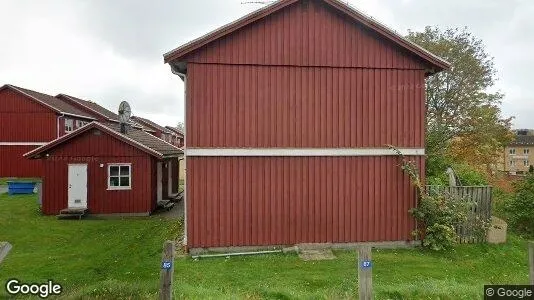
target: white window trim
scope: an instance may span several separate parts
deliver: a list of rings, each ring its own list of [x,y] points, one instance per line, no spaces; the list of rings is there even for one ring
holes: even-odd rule
[[[130,163],[108,163],[107,168],[107,174],[106,178],[108,187],[107,190],[131,190],[132,188],[132,178],[133,180],[132,173],[132,164]],[[111,186],[110,183],[110,169],[113,165],[113,167],[118,166],[118,167],[123,166],[129,166],[130,171],[129,178],[130,178],[129,183],[130,185],[126,187],[120,186]],[[119,170],[119,178],[120,176],[120,168]],[[120,178],[119,181],[120,183]]]
[[[64,120],[65,130],[66,133],[70,133],[70,132],[74,131],[75,123],[74,119],[65,118]],[[69,125],[70,129],[71,130],[67,130],[67,121],[71,121],[69,123],[71,122],[70,127]]]

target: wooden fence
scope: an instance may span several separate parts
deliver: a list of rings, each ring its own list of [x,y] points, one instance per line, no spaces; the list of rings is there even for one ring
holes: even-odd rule
[[[453,199],[468,201],[472,201],[476,204],[471,207],[471,213],[468,217],[468,222],[457,227],[456,230],[459,237],[458,243],[470,243],[483,242],[476,235],[473,229],[472,223],[477,217],[485,221],[490,222],[491,220],[492,204],[492,186],[427,186],[427,193],[431,194],[436,193],[444,194]]]

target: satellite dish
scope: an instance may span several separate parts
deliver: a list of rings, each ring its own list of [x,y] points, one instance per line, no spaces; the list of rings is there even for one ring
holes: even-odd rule
[[[127,101],[122,101],[119,106],[118,114],[120,123],[128,123],[130,119],[131,115],[131,108]]]

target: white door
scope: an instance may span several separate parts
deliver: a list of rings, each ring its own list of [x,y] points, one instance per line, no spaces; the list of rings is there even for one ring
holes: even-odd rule
[[[74,164],[68,166],[68,208],[87,208],[87,164]]]

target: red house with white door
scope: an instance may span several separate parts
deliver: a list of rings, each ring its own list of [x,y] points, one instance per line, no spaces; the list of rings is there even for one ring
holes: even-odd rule
[[[395,145],[407,157],[416,162],[420,170],[425,170],[425,78],[450,67],[447,62],[405,39],[394,31],[342,2],[335,0],[280,0],[165,54],[163,59],[185,83],[186,129],[186,209],[185,213],[186,243],[189,248],[245,246],[291,245],[301,243],[343,243],[409,241],[415,222],[408,211],[416,205],[415,191],[408,178],[399,167],[399,158],[387,145]]]
[[[49,215],[54,215],[67,208],[86,209],[93,214],[117,214],[138,216],[147,215],[155,210],[158,200],[169,199],[173,193],[172,183],[179,180],[167,166],[174,164],[183,153],[180,149],[138,128],[130,126],[125,132],[121,132],[120,125],[112,123],[101,123],[95,121],[66,135],[23,155],[31,160],[42,162],[43,172],[42,213]]]

